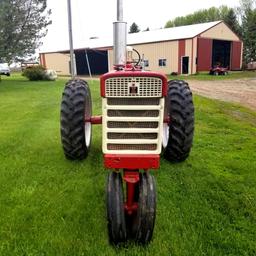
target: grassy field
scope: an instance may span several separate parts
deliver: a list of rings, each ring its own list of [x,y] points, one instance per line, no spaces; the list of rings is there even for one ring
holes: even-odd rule
[[[221,75],[217,76],[211,75],[210,76],[208,72],[206,72],[193,75],[185,76],[184,75],[174,76],[168,75],[169,79],[174,79],[193,80],[201,80],[205,81],[210,80],[225,80],[236,79],[251,78],[255,78],[256,76],[256,72],[254,71],[231,71],[225,76]]]
[[[153,240],[146,248],[131,243],[121,248],[115,248],[108,244],[105,205],[105,185],[107,173],[102,164],[101,141],[101,126],[93,126],[93,141],[90,155],[84,162],[71,162],[65,159],[61,148],[59,130],[59,109],[64,80],[53,82],[29,82],[15,75],[12,79],[3,77],[0,83],[0,255],[121,255],[190,255],[256,255],[256,113],[239,106],[194,96],[196,123],[194,145],[190,157],[182,164],[171,164],[162,159],[160,169],[156,174],[158,195],[157,216]],[[90,84],[93,97],[94,114],[101,114],[101,101],[99,95],[99,83],[93,80]]]

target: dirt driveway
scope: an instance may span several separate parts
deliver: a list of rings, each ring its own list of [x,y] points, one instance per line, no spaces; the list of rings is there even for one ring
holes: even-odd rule
[[[235,102],[247,107],[248,107],[256,112],[256,76],[255,78],[251,78],[235,80],[210,81],[196,81],[192,80],[188,81],[191,89],[195,95],[196,94],[215,99],[223,100],[224,101]]]

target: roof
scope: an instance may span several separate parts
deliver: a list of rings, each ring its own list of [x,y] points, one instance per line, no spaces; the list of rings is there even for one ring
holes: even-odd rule
[[[191,25],[175,27],[155,30],[139,32],[137,33],[128,34],[127,39],[127,44],[132,45],[148,43],[164,41],[168,41],[193,38],[215,26],[223,21],[216,21],[212,22]],[[74,49],[92,49],[112,47],[113,45],[113,35],[111,35],[107,38],[100,38],[89,40],[86,42],[74,42]],[[59,46],[59,49],[53,49],[49,51],[40,51],[43,52],[55,52],[64,51],[69,49],[68,45],[64,46]]]
[[[136,44],[147,43],[152,42],[167,41],[192,38],[196,36],[213,27],[222,22],[223,21],[216,21],[214,22],[204,23],[191,25],[175,27],[151,31],[147,31],[138,33],[129,34],[128,37],[128,44]]]

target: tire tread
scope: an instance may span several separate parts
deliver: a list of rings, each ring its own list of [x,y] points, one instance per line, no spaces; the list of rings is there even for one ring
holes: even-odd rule
[[[85,111],[89,111],[91,114],[91,99],[90,90],[88,84],[84,81],[80,79],[74,79],[76,80],[71,80],[66,83],[62,97],[61,108],[61,136],[62,144],[65,156],[69,159],[74,160],[82,160],[88,155],[89,147],[86,146],[85,140],[84,127],[84,123]],[[84,110],[87,104],[89,109]],[[86,104],[86,100],[90,102]]]
[[[167,146],[164,150],[164,157],[168,160],[172,162],[180,162],[185,160],[189,155],[192,145],[193,141],[194,127],[194,108],[193,104],[192,93],[187,83],[181,80],[172,80],[168,82],[168,95],[167,97],[169,108],[168,110],[171,121],[169,128],[169,140]]]

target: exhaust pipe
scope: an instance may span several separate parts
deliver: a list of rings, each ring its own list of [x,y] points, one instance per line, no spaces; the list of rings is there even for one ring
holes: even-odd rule
[[[113,23],[114,31],[113,36],[114,34],[114,66],[118,69],[124,67],[126,64],[126,55],[127,35],[127,23],[123,21],[123,0],[117,0],[117,21]]]
[[[123,21],[123,0],[117,0],[117,21]]]

